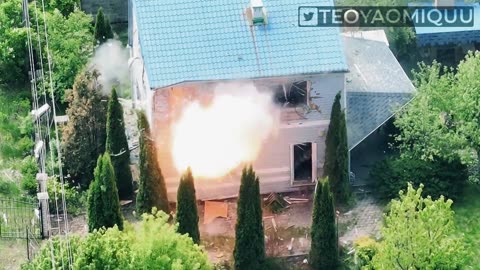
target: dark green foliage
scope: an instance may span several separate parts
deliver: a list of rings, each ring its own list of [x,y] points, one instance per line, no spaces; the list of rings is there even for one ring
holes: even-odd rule
[[[103,43],[109,39],[113,38],[113,34],[109,19],[105,17],[103,10],[104,9],[100,7],[97,12],[95,24],[95,31],[94,33],[95,39],[98,44],[102,44]]]
[[[36,180],[36,175],[38,171],[38,166],[36,161],[34,157],[32,156],[28,156],[22,160],[21,166],[20,170],[22,174],[21,188],[28,194],[34,196],[35,196],[38,191],[38,184]]]
[[[10,0],[8,1],[0,1],[0,80],[0,84],[7,83],[13,85],[20,85],[28,80],[28,51],[26,46],[27,38],[27,30],[23,26],[23,21],[22,0]]]
[[[103,227],[108,228],[117,225],[121,231],[123,228],[123,218],[120,210],[120,206],[114,171],[109,154],[106,153],[98,158],[97,166],[94,173],[94,181],[91,183],[88,194],[88,207],[87,211],[89,232],[102,228]]]
[[[93,173],[98,156],[102,154],[105,150],[106,132],[106,109],[105,102],[102,102],[101,87],[97,81],[98,75],[96,71],[90,71],[88,70],[77,76],[73,89],[68,94],[69,107],[66,112],[69,118],[69,120],[63,130],[63,135],[64,163],[68,173],[76,180],[79,180],[83,186],[88,186],[93,177]]]
[[[177,208],[176,217],[178,224],[178,233],[183,234],[188,234],[196,244],[200,244],[200,234],[198,226],[199,219],[198,214],[196,198],[193,175],[189,167],[186,172],[182,175],[178,189],[177,196]]]
[[[144,269],[179,270],[213,270],[208,260],[208,256],[203,248],[197,245],[186,235],[181,235],[176,232],[176,227],[168,222],[169,218],[164,212],[153,212],[153,215],[143,214],[143,220],[134,226],[127,226],[121,231],[117,228],[100,229],[81,238],[74,235],[69,236],[73,265],[69,265],[67,253],[68,247],[65,237],[54,237],[47,243],[43,244],[33,259],[21,266],[21,270],[43,270],[49,269],[68,270],[72,269],[77,270],[91,269],[100,270],[133,270]]]
[[[324,176],[328,178],[331,183],[333,193],[337,202],[344,202],[350,199],[348,164],[348,155],[347,132],[346,127],[345,114],[341,109],[341,96],[339,92],[335,97],[332,107],[330,122],[326,138],[326,142]]]
[[[55,8],[59,10],[62,14],[63,16],[67,16],[74,11],[76,7],[79,8],[80,6],[80,0],[50,0],[52,1],[47,1],[45,2],[50,2],[48,6],[45,8],[51,8],[51,10],[55,9]]]
[[[163,211],[168,214],[169,212],[169,207],[165,182],[160,168],[158,163],[155,145],[150,136],[150,131],[147,119],[143,112],[138,112],[138,126],[140,133],[139,145],[140,149],[140,163],[139,167],[140,173],[139,188],[136,200],[137,213],[140,215],[144,213],[150,213],[153,207],[155,207],[159,210]]]
[[[68,182],[64,182],[63,189],[65,196],[65,200],[68,210],[68,214],[75,216],[85,213],[87,204],[87,191],[81,191],[79,187],[73,186]],[[49,178],[47,185],[47,191],[50,196],[49,203],[49,209],[51,214],[55,214],[57,209],[57,204],[61,209],[62,197],[62,186],[58,178]],[[57,196],[55,199],[55,192]],[[57,202],[54,200],[57,199]]]
[[[414,187],[418,187],[421,183],[425,185],[424,190],[424,195],[430,195],[434,200],[443,195],[448,198],[457,199],[461,194],[468,179],[468,171],[465,165],[462,165],[459,160],[449,161],[438,159],[432,161],[428,161],[407,157],[401,158],[392,158],[384,160],[376,164],[370,173],[370,176],[377,185],[378,190],[377,194],[383,199],[390,199],[398,197],[398,192],[406,187],[408,182],[412,183]]]
[[[0,177],[0,197],[15,197],[19,195],[21,193],[20,192],[15,182],[10,181]]]
[[[311,244],[310,257],[309,261],[311,266],[315,269],[320,270],[328,270],[335,269],[338,265],[338,242],[336,234],[335,213],[332,194],[330,190],[328,179],[318,182],[315,193],[311,232]]]
[[[119,196],[122,200],[128,198],[132,195],[133,191],[132,176],[129,164],[130,162],[130,153],[126,136],[123,115],[123,110],[122,106],[119,102],[117,94],[115,89],[113,89],[108,105],[107,114],[107,124],[106,131],[107,135],[106,144],[106,150],[110,153],[116,177]]]
[[[242,173],[241,182],[239,193],[237,212],[236,239],[234,251],[235,269],[237,270],[252,269],[250,270],[263,269],[262,266],[265,260],[265,253],[264,232],[262,218],[261,199],[259,189],[259,180],[251,166],[248,168],[244,168]]]
[[[33,127],[32,119],[30,115],[31,105],[28,97],[30,92],[22,89],[11,89],[7,90],[0,87],[0,156],[4,161],[18,158],[22,158],[29,154],[34,145],[33,142],[30,138],[32,133]]]
[[[106,37],[105,35],[106,40],[111,39],[115,38],[114,37],[113,31],[111,25],[110,21],[107,16],[107,18],[105,20],[105,29]]]

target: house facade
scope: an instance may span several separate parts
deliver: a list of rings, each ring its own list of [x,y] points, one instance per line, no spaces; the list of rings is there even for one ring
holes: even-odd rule
[[[206,2],[187,0],[175,1],[133,0],[130,20],[130,35],[131,57],[129,63],[131,72],[134,104],[146,112],[157,144],[158,158],[166,182],[170,200],[175,200],[180,174],[174,166],[172,158],[172,127],[192,100],[207,105],[215,95],[214,88],[221,83],[225,92],[229,92],[229,85],[253,84],[259,92],[269,92],[274,98],[274,103],[280,112],[280,122],[276,133],[265,140],[253,166],[259,177],[261,193],[294,191],[313,184],[318,177],[323,175],[325,140],[330,118],[330,113],[335,95],[340,92],[342,96],[342,105],[348,112],[346,87],[350,66],[347,60],[344,43],[339,28],[298,27],[298,6],[334,5],[332,0],[285,0],[281,2],[270,0],[259,1],[237,0],[233,1],[219,0]],[[204,180],[196,185],[197,197],[203,200],[237,197],[240,180],[241,166],[222,177]],[[393,100],[387,99],[388,104],[378,105],[392,110],[380,117],[382,121],[393,115]],[[355,140],[360,140],[371,131],[362,130]],[[407,76],[399,78],[409,83]],[[358,141],[349,141],[349,145],[355,145]],[[412,91],[411,83],[405,91]]]

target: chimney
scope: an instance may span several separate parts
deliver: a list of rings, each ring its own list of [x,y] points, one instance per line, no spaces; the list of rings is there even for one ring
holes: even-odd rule
[[[435,2],[434,4],[436,8],[445,8],[450,9],[455,7],[455,0],[434,0]]]
[[[254,25],[263,25],[267,24],[267,13],[262,0],[251,0],[250,6],[251,18],[251,24]]]

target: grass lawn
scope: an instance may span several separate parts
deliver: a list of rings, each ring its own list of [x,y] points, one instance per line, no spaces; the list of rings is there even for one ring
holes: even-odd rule
[[[480,186],[469,185],[466,189],[463,198],[456,203],[454,203],[454,210],[456,214],[456,220],[459,231],[465,235],[465,239],[469,253],[467,267],[464,269],[480,269]]]

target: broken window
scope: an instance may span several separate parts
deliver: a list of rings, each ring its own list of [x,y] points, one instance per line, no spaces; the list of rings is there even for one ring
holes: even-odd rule
[[[300,81],[289,84],[279,85],[274,91],[274,102],[284,107],[294,107],[303,106],[307,104],[308,96],[308,85],[307,81]]]
[[[312,174],[313,171],[312,168],[313,161],[312,156],[313,151],[312,150],[312,143],[304,143],[300,144],[293,145],[293,181],[311,181],[313,177]]]

